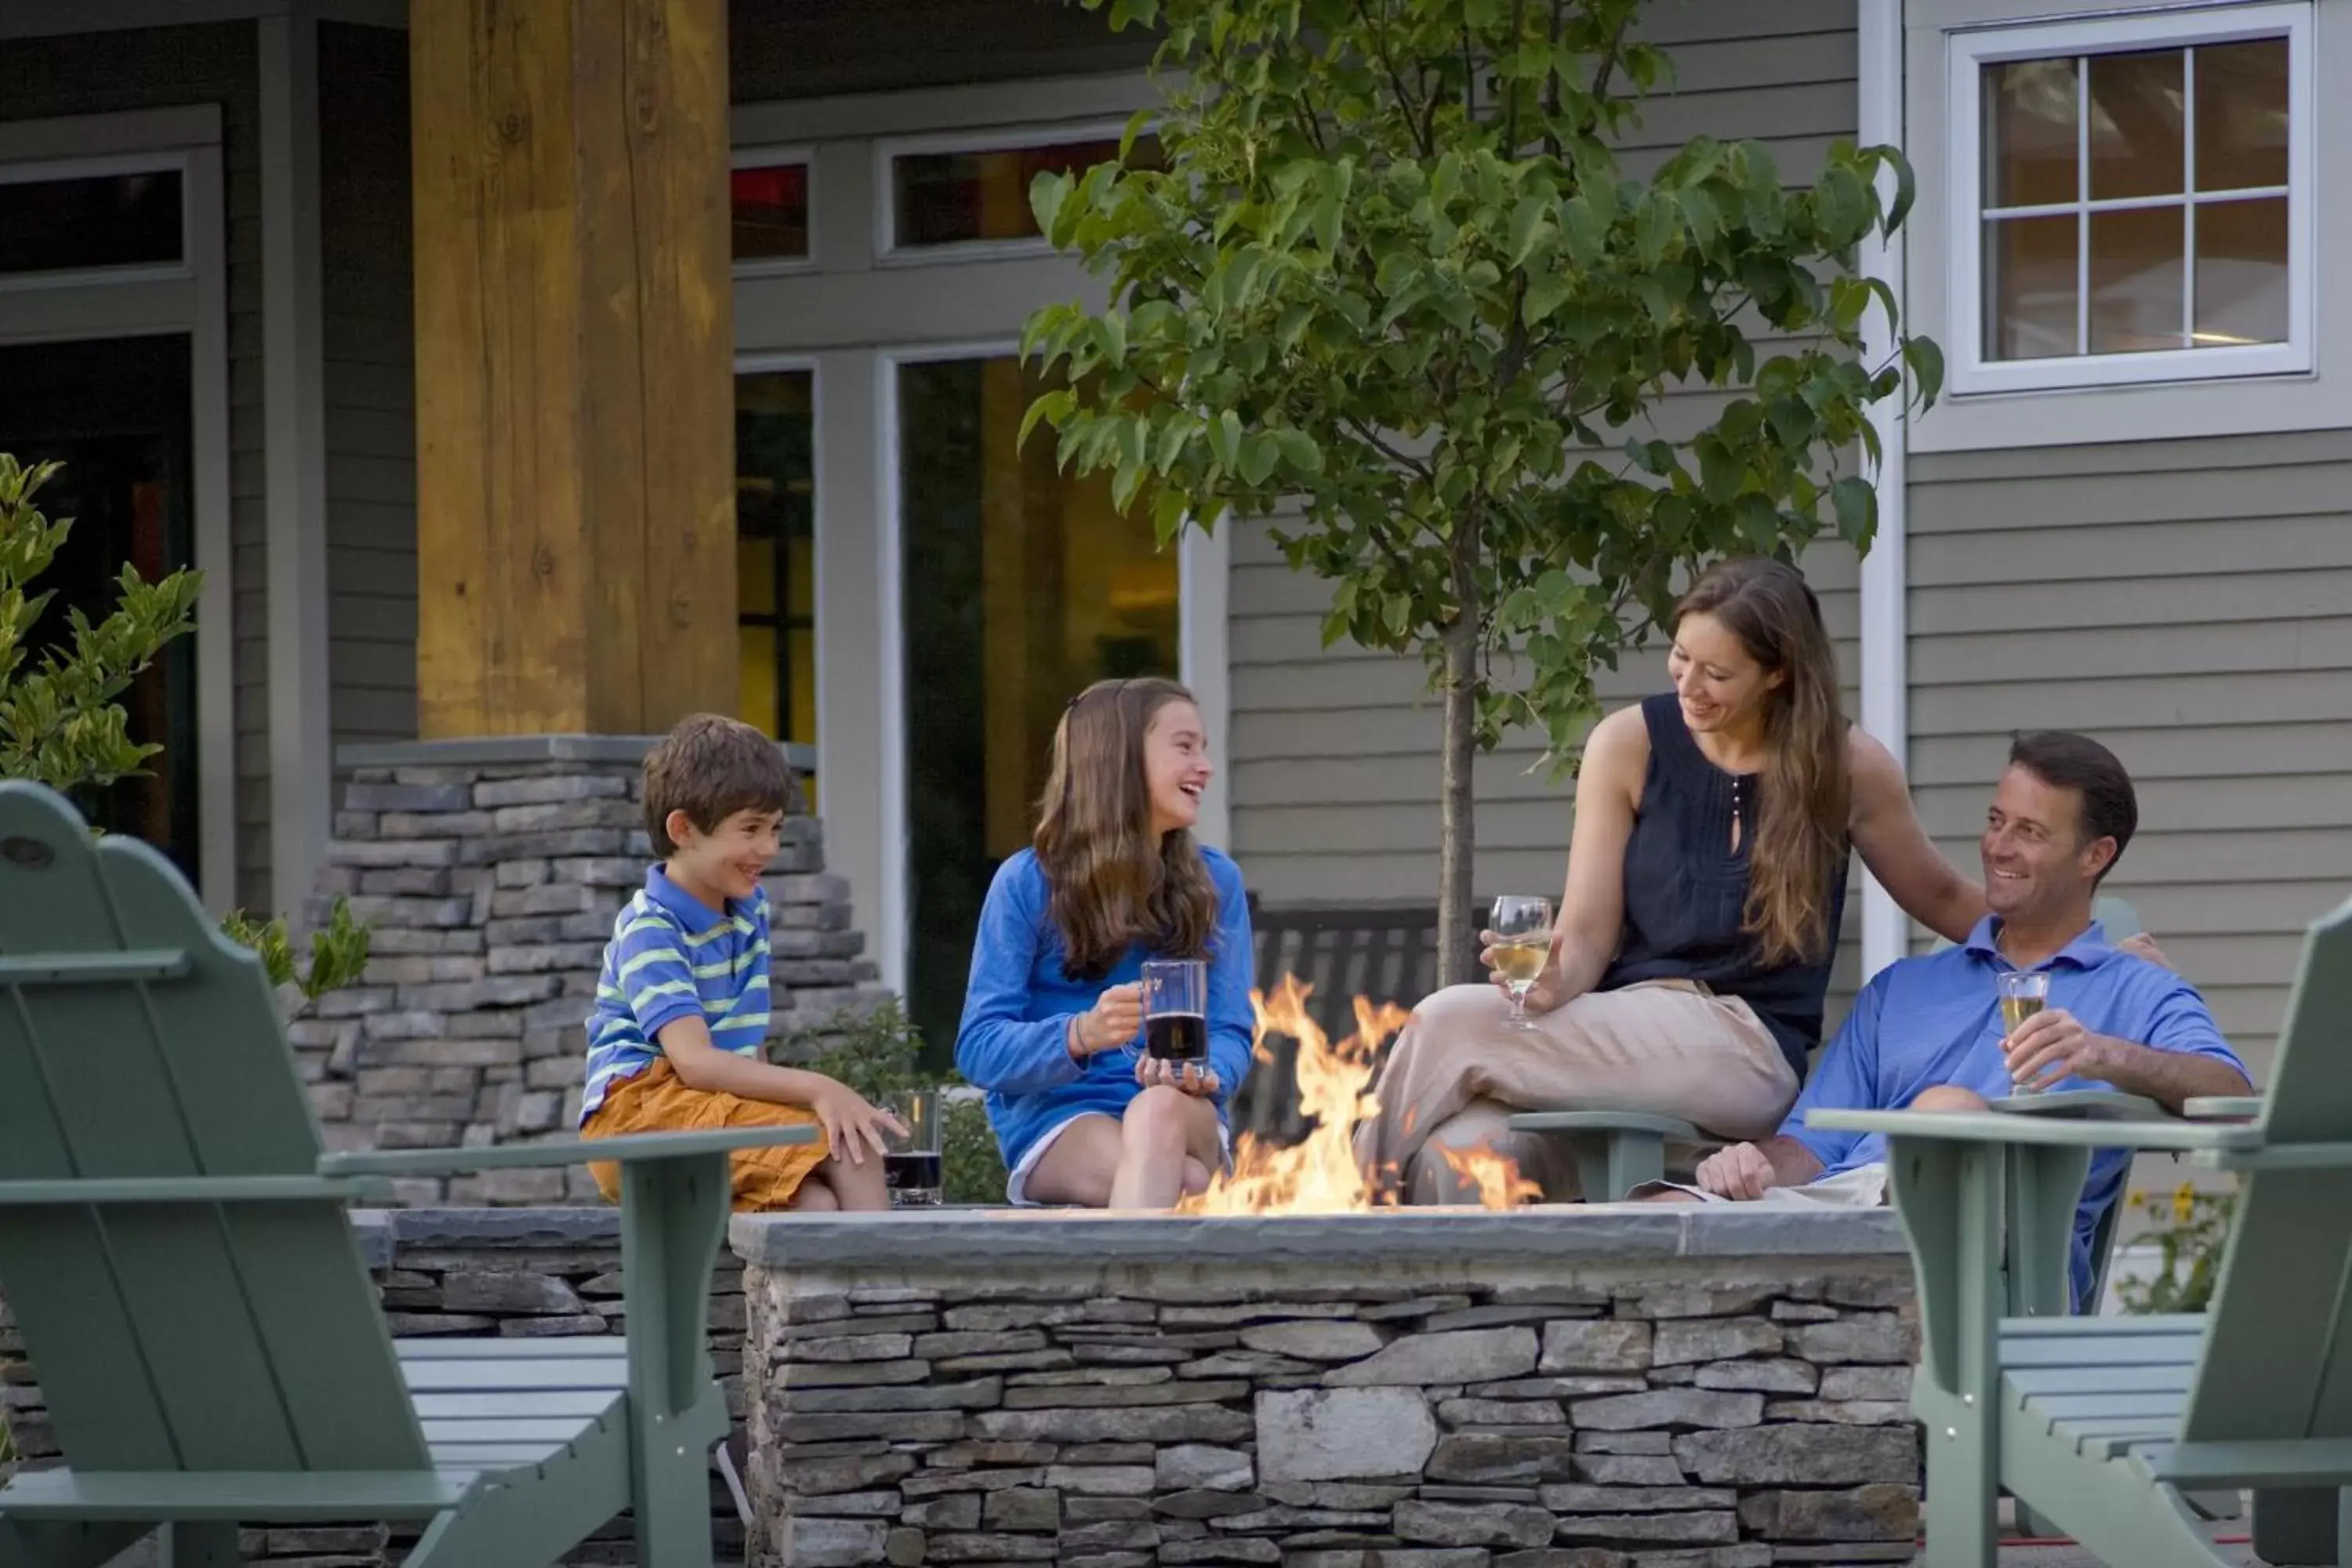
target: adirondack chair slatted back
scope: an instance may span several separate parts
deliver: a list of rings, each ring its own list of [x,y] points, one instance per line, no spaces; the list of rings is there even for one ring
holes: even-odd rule
[[[0,1279],[26,1340],[67,1459],[79,1470],[423,1469],[429,1462],[356,1241],[339,1202],[324,1197],[199,1203],[0,1203]],[[37,784],[0,783],[0,1184],[314,1175],[320,1141],[258,960],[214,929],[174,868],[145,844],[118,837],[99,842],[63,799]],[[170,973],[170,978],[89,980],[91,966]]]
[[[2199,1441],[2352,1436],[2352,1168],[2316,1166],[2250,1172],[2242,1181],[2229,1243],[2213,1300],[2203,1357],[2184,1421],[2184,1437]],[[2352,1144],[2352,901],[2313,926],[2289,999],[2259,1123],[2268,1149]]]

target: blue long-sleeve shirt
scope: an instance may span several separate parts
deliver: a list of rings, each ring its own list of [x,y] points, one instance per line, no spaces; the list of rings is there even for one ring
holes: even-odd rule
[[[1066,973],[1063,940],[1051,917],[1048,884],[1033,851],[1024,848],[1001,865],[985,900],[976,938],[956,1050],[958,1070],[986,1092],[987,1111],[1008,1167],[1015,1167],[1039,1137],[1076,1115],[1097,1112],[1118,1117],[1139,1090],[1134,1069],[1142,1047],[1140,1033],[1127,1047],[1097,1052],[1082,1064],[1071,1058],[1066,1042],[1070,1017],[1088,1010],[1109,987],[1138,981],[1150,952],[1138,943],[1105,976],[1089,982]],[[1253,948],[1244,886],[1236,864],[1217,850],[1201,849],[1218,895],[1218,918],[1207,957],[1209,1062],[1221,1083],[1215,1100],[1220,1118],[1251,1067],[1254,1016],[1249,999],[1253,977]]]

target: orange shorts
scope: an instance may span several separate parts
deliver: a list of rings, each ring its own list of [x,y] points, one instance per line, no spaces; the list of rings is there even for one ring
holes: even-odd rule
[[[668,1059],[657,1059],[642,1073],[610,1085],[604,1100],[581,1130],[588,1139],[630,1134],[714,1130],[730,1127],[815,1126],[818,1119],[811,1110],[692,1089],[678,1080]],[[803,1181],[828,1155],[821,1129],[817,1140],[809,1143],[740,1150],[730,1155],[732,1206],[737,1212],[787,1209]],[[588,1169],[607,1202],[619,1202],[621,1184],[617,1163],[593,1161]]]

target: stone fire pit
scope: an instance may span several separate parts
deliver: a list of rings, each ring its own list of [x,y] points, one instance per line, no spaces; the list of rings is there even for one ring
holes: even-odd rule
[[[1916,1339],[1909,1267],[1892,1215],[1627,1206],[1198,1219],[992,1210],[864,1216],[739,1215],[730,1235],[745,1263],[752,1563],[816,1567],[1055,1562],[1085,1568],[1236,1563],[1305,1568],[1765,1568],[1771,1563],[1908,1562],[1916,1536],[1922,1455],[1906,1404]]]

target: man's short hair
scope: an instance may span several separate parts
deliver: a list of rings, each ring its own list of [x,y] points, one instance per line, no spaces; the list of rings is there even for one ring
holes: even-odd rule
[[[700,713],[684,718],[646,756],[643,765],[644,802],[647,831],[656,855],[667,859],[677,850],[665,826],[671,812],[682,810],[698,830],[709,833],[739,811],[782,813],[788,809],[792,786],[782,752],[777,742],[749,723],[715,714]]]
[[[2009,756],[2010,765],[2022,768],[2047,785],[2074,791],[2078,796],[2079,829],[2084,845],[2105,837],[2116,841],[2116,855],[2100,875],[2102,879],[2121,858],[2136,832],[2138,817],[2136,791],[2126,770],[2112,752],[2094,739],[2071,731],[2050,731],[2014,734]]]

